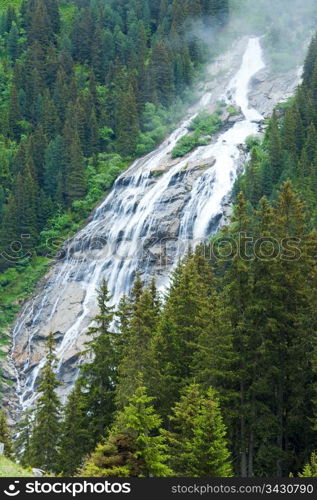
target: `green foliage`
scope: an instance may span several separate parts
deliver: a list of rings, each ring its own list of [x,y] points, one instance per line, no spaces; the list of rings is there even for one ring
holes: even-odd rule
[[[32,460],[31,440],[32,436],[33,422],[33,410],[26,410],[22,418],[19,422],[17,428],[18,433],[15,441],[15,445],[16,455],[19,459],[19,463],[24,467],[28,467]]]
[[[93,337],[87,344],[86,354],[89,354],[94,360],[90,363],[86,363],[82,368],[79,382],[83,391],[87,394],[84,398],[84,404],[91,417],[90,424],[88,425],[90,438],[94,444],[103,436],[107,427],[111,424],[113,416],[115,391],[117,376],[116,371],[118,363],[117,342],[118,344],[117,334],[111,331],[111,324],[114,316],[113,307],[109,306],[110,297],[106,283],[104,280],[98,291],[98,313],[95,318],[95,326],[90,328],[88,334]]]
[[[259,136],[249,136],[246,140],[245,142],[248,149],[249,150],[251,151],[254,147],[260,146],[261,142],[261,140]]]
[[[62,476],[68,477],[73,476],[82,464],[83,457],[90,451],[92,439],[90,434],[90,430],[87,424],[87,418],[86,411],[87,407],[81,384],[77,383],[70,395],[64,409],[64,413],[61,428],[61,434],[59,450],[58,466],[57,469]]]
[[[166,433],[170,449],[172,467],[176,476],[203,477],[228,477],[232,475],[232,471],[226,439],[226,429],[223,423],[218,400],[214,390],[210,388],[205,395],[197,384],[191,384],[184,390],[179,402],[176,403],[170,418],[173,430]]]
[[[11,458],[13,457],[13,444],[11,435],[7,422],[5,414],[1,410],[0,415],[0,442],[4,444],[4,456],[10,459]]]
[[[156,340],[156,357],[159,363],[160,371],[158,381],[159,391],[158,398],[161,413],[166,419],[181,389],[193,375],[194,355],[199,337],[206,326],[205,317],[212,305],[215,295],[211,270],[202,256],[189,254],[185,260],[179,263],[172,276],[162,313],[159,318],[158,333]]]
[[[183,156],[194,149],[199,146],[207,145],[211,140],[211,136],[216,133],[219,129],[222,123],[218,113],[209,114],[205,112],[201,112],[192,121],[188,128],[190,130],[194,132],[183,136],[177,143],[172,152],[172,157],[175,158]]]
[[[11,477],[32,477],[32,472],[24,469],[7,458],[3,456],[0,456],[0,477],[8,478]]]
[[[144,386],[140,386],[129,399],[129,403],[122,411],[118,413],[107,440],[97,446],[96,450],[88,459],[80,475],[85,477],[94,476],[100,477],[115,476],[127,477],[131,476],[138,477],[164,477],[172,475],[172,471],[166,464],[168,457],[165,439],[160,433],[161,418],[156,414],[152,404],[152,398],[148,397]]]
[[[201,135],[212,135],[218,131],[221,124],[222,123],[217,113],[210,114],[202,111],[194,118],[189,126],[189,130],[195,131]]]
[[[145,106],[144,112],[142,118],[142,127],[143,131],[140,133],[136,150],[138,155],[143,155],[151,151],[155,146],[162,141],[169,130],[168,123],[170,119],[170,112],[162,107],[158,107],[153,104],[148,102]]]
[[[8,7],[13,7],[16,9],[18,9],[20,6],[22,2],[22,0],[2,0],[1,2],[0,9],[0,13],[2,9],[2,11],[6,11]]]
[[[29,262],[22,263],[13,268],[9,269],[0,275],[0,288],[1,286],[0,303],[1,314],[0,319],[0,332],[3,333],[8,326],[12,323],[21,305],[26,298],[28,298],[33,291],[36,284],[42,275],[46,272],[51,261],[48,259],[43,257],[39,257]]]
[[[50,334],[47,343],[48,352],[46,358],[46,363],[42,371],[38,389],[40,394],[36,403],[34,414],[34,421],[30,443],[30,464],[35,467],[41,468],[48,472],[54,472],[57,470],[58,458],[58,447],[60,439],[60,402],[56,393],[59,383],[56,378],[53,368],[56,359],[54,351],[54,339],[53,334]]]
[[[314,453],[312,453],[310,460],[305,466],[303,470],[303,472],[298,474],[299,477],[317,477],[317,455],[315,451]]]
[[[156,395],[155,389],[155,383],[157,379],[158,370],[154,346],[154,335],[157,327],[160,305],[155,284],[146,289],[142,289],[142,283],[137,277],[130,301],[130,306],[129,317],[124,329],[120,332],[123,344],[122,353],[118,369],[120,379],[116,393],[117,405],[122,408],[127,402],[130,396],[134,392],[137,383],[136,376],[137,373],[143,373],[145,384],[150,395]]]

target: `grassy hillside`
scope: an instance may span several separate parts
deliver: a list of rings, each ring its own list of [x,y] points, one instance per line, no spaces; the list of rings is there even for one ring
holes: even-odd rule
[[[2,456],[0,456],[0,477],[32,477],[32,473],[25,470],[8,459]]]

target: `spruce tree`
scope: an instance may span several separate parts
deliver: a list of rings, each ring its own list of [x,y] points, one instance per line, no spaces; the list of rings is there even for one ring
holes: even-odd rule
[[[23,467],[29,467],[31,463],[32,459],[31,454],[31,442],[33,423],[33,411],[32,409],[26,410],[21,420],[18,424],[17,429],[18,432],[15,444],[16,453],[19,459],[19,461]]]
[[[230,326],[234,351],[237,355],[235,364],[232,368],[236,376],[231,390],[235,404],[230,410],[232,420],[229,425],[230,431],[230,437],[235,446],[234,453],[240,460],[240,475],[245,478],[248,474],[248,449],[249,445],[248,422],[249,386],[251,379],[249,368],[253,353],[249,343],[249,336],[246,318],[246,312],[250,298],[251,291],[250,286],[250,261],[248,243],[250,235],[250,223],[251,219],[247,203],[242,193],[239,193],[232,220],[232,225],[223,235],[228,239],[228,249],[231,253],[228,258],[229,265],[224,277],[224,286],[222,294],[222,300]]]
[[[173,409],[170,417],[172,430],[166,433],[168,440],[171,459],[171,465],[176,475],[192,477],[227,477],[232,475],[232,471],[229,452],[226,439],[226,429],[223,423],[218,399],[214,390],[209,388],[205,394],[197,384],[191,384],[182,391],[182,396]]]
[[[80,145],[78,134],[75,132],[73,136],[71,137],[69,145],[67,145],[66,153],[65,178],[65,196],[67,203],[69,206],[75,201],[83,198],[86,192],[85,165],[83,156]]]
[[[80,382],[83,388],[84,405],[89,415],[89,423],[88,425],[90,438],[93,445],[104,435],[106,429],[112,422],[115,408],[114,403],[115,393],[118,375],[117,374],[118,359],[117,354],[117,334],[111,330],[111,326],[113,319],[113,307],[109,305],[110,297],[106,281],[103,281],[98,291],[98,303],[99,311],[94,320],[95,325],[89,329],[88,334],[93,337],[87,344],[86,354],[88,354],[92,357],[92,361],[83,365],[81,369]],[[82,432],[80,426],[77,431]]]
[[[9,33],[7,43],[7,48],[9,56],[12,60],[14,64],[19,55],[19,31],[15,22],[13,22],[12,26]]]
[[[20,123],[22,119],[20,105],[18,95],[18,91],[16,87],[17,86],[13,86],[11,90],[10,99],[8,119],[9,131],[10,136],[17,141],[20,137],[21,133],[21,128]]]
[[[34,415],[34,425],[30,445],[31,465],[42,469],[48,472],[56,472],[58,463],[58,449],[61,429],[60,422],[60,402],[58,397],[56,391],[60,384],[58,381],[54,372],[54,365],[56,358],[54,351],[54,337],[52,333],[48,336],[46,363],[42,371],[38,389],[39,395],[36,404]]]
[[[135,97],[135,92],[133,86],[129,84],[129,87],[119,92],[118,95],[115,130],[119,152],[123,155],[127,156],[135,154],[139,131],[139,123],[137,109],[137,105]]]
[[[148,397],[145,386],[139,386],[129,401],[128,405],[118,414],[114,423],[110,430],[108,438],[102,443],[98,445],[95,451],[88,459],[80,475],[103,477],[112,476],[135,477],[164,477],[169,476],[173,473],[166,464],[168,457],[165,439],[160,432],[161,418],[156,414],[152,404],[153,398]]]
[[[172,275],[170,287],[167,292],[164,306],[158,326],[158,334],[156,340],[156,355],[160,368],[159,384],[160,388],[159,401],[162,414],[166,418],[171,408],[177,399],[181,388],[192,375],[193,359],[199,337],[205,325],[203,316],[203,312],[207,306],[210,282],[207,286],[205,279],[210,276],[207,271],[202,279],[198,271],[196,259],[190,253],[184,261],[180,262]]]
[[[276,111],[274,111],[271,121],[270,125],[269,138],[269,149],[270,159],[273,170],[273,178],[272,176],[273,185],[279,181],[282,169],[282,157],[281,140],[280,133]]]
[[[159,306],[157,303],[157,293],[155,285],[153,283],[150,288],[143,290],[133,303],[133,310],[129,321],[128,332],[118,370],[119,379],[116,394],[116,399],[117,405],[121,408],[125,406],[131,394],[134,393],[136,386],[136,373],[142,373],[144,377],[144,381],[150,395],[157,395],[160,390],[157,386],[158,367],[155,352],[155,348],[154,339],[159,317]],[[134,288],[134,293],[138,294],[137,287],[139,282],[137,281]]]
[[[92,437],[90,434],[90,429],[87,423],[88,421],[85,397],[82,391],[83,388],[81,383],[77,382],[69,397],[64,409],[64,415],[61,424],[61,435],[59,451],[58,469],[63,476],[73,476],[82,464],[83,458],[91,449],[92,443]]]
[[[13,444],[11,434],[8,426],[6,417],[3,411],[1,411],[0,414],[0,443],[4,444],[4,455],[9,458],[13,458]]]
[[[310,460],[305,466],[302,472],[297,475],[302,478],[307,477],[311,477],[309,478],[316,477],[317,477],[317,453],[315,452],[313,452],[311,456]]]

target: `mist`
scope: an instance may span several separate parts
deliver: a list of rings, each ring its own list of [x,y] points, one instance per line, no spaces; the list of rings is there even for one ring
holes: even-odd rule
[[[231,0],[231,19],[228,31],[231,36],[235,36],[243,34],[256,34],[263,35],[263,44],[266,50],[268,56],[271,60],[273,68],[277,71],[286,71],[295,66],[302,64],[306,54],[307,46],[313,34],[317,28],[317,0]]]
[[[297,68],[303,64],[307,51],[308,44],[317,28],[317,0],[230,0],[230,19],[227,26],[219,30],[219,27],[205,27],[201,24],[194,23],[190,35],[200,38],[209,48],[211,57],[219,54],[229,48],[239,37],[256,35],[262,37],[262,45],[264,49],[266,58],[269,62],[272,71],[281,73]]]

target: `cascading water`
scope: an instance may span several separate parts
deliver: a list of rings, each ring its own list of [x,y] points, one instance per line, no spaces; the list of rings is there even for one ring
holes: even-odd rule
[[[195,184],[189,201],[186,206],[181,224],[180,238],[182,239],[198,241],[206,236],[211,219],[219,213],[224,195],[230,191],[237,171],[237,163],[240,153],[238,147],[248,136],[258,133],[259,129],[258,124],[263,118],[259,112],[249,106],[248,94],[250,79],[265,66],[262,57],[260,41],[257,37],[249,40],[247,49],[244,55],[241,67],[229,84],[227,93],[235,104],[239,106],[244,116],[244,120],[238,122],[226,132],[220,136],[215,144],[210,148],[203,148],[196,153],[202,162],[212,153],[216,160],[215,167],[206,171]]]
[[[17,379],[17,389],[21,407],[29,406],[34,400],[38,375],[45,361],[44,354],[45,339],[50,331],[55,332],[59,362],[58,371],[64,386],[62,395],[66,394],[77,374],[79,354],[86,339],[85,333],[96,312],[96,288],[105,277],[116,304],[123,293],[129,292],[136,270],[141,270],[146,280],[153,272],[158,278],[159,284],[163,285],[177,258],[185,252],[189,244],[202,239],[216,229],[224,198],[230,193],[238,169],[241,153],[240,146],[249,135],[258,133],[262,115],[249,106],[248,95],[251,79],[264,65],[259,38],[250,38],[245,49],[241,66],[234,76],[230,75],[222,91],[206,92],[191,116],[167,139],[153,152],[136,162],[117,179],[110,193],[96,211],[92,220],[67,244],[65,254],[52,267],[46,278],[41,293],[26,304],[16,323],[13,333],[12,358]],[[225,99],[227,103],[240,107],[243,115],[237,122],[228,125],[229,129],[219,134],[216,142],[198,148],[182,159],[171,160],[171,152],[179,138],[188,133],[188,126],[198,111],[212,105],[218,99]],[[168,260],[166,253],[166,243],[174,248],[172,258]],[[216,221],[211,229],[211,221]]]

